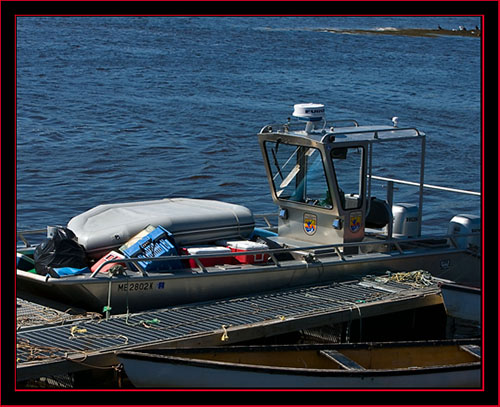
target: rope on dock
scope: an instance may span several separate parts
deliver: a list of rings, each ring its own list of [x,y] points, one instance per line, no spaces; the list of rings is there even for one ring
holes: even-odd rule
[[[84,351],[75,351],[75,349],[43,345],[32,345],[28,339],[19,339],[16,345],[17,350],[25,352],[27,354],[25,357],[27,362],[39,360],[54,359],[64,359],[90,368],[106,370],[111,369],[120,372],[122,368],[122,364],[118,364],[109,366],[99,366],[86,363],[85,362],[90,352]],[[81,361],[74,358],[70,358],[68,355],[77,352],[82,354]],[[19,362],[21,358],[17,358],[17,362]]]
[[[77,314],[69,314],[70,308],[63,312],[47,307],[45,307],[35,313],[21,315],[17,315],[16,322],[17,330],[30,326],[45,324],[59,324],[63,325],[68,322],[78,319],[87,319],[99,322],[102,320],[102,314],[95,312],[89,312]]]
[[[32,345],[28,339],[21,338],[17,340],[16,348],[18,351],[22,351],[26,352],[26,360],[29,361],[37,360],[41,360],[49,358],[58,358],[62,356],[58,354],[62,350],[58,347],[54,347],[45,345]]]
[[[124,345],[128,344],[129,340],[128,337],[122,334],[88,334],[88,330],[85,328],[80,328],[75,324],[70,330],[70,335],[68,338],[69,340],[82,339],[120,339],[124,340]],[[77,333],[82,335],[74,335]]]
[[[374,281],[384,283],[391,282],[404,283],[416,287],[429,286],[433,284],[432,279],[432,275],[428,271],[424,270],[417,270],[409,272],[395,272],[387,271],[385,276],[376,277]]]
[[[349,328],[351,326],[353,319],[352,312],[353,308],[357,309],[359,317],[358,320],[359,320],[360,340],[362,336],[362,320],[361,309],[359,305],[367,301],[359,299],[355,301],[349,301],[338,299],[332,299],[326,298],[327,300],[344,305],[348,305],[350,313],[350,318],[348,324]],[[377,295],[371,297],[370,299],[374,299],[381,296],[381,293],[377,293]],[[310,294],[306,294],[306,297],[321,298],[321,297],[314,296]]]
[[[389,277],[389,281],[394,281],[399,282],[410,283],[410,285],[419,286],[428,286],[432,285],[432,277],[430,273],[424,270],[417,270],[410,272],[400,272],[393,274]]]

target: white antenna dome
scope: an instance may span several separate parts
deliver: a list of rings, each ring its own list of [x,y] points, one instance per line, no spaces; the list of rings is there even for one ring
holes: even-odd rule
[[[325,107],[323,104],[306,103],[302,104],[295,104],[294,107],[293,116],[306,121],[319,121],[323,119],[325,115]]]
[[[306,121],[306,132],[309,132],[314,129],[314,122],[318,122],[325,119],[325,106],[322,104],[306,103],[301,104],[294,104],[294,110],[292,115],[300,120]]]

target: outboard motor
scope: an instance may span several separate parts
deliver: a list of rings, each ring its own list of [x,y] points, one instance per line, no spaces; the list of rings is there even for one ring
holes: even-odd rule
[[[478,215],[461,214],[453,217],[450,222],[448,228],[448,235],[464,235],[472,233],[477,233],[481,231],[481,219]],[[455,239],[459,248],[466,249],[473,249],[477,250],[481,245],[481,237],[479,234],[475,236],[456,237]]]
[[[399,237],[414,237],[418,236],[418,206],[413,204],[403,203],[399,203],[392,206],[393,220],[393,235]]]

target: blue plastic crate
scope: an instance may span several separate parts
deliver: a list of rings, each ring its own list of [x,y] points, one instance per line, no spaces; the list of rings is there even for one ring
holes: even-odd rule
[[[171,233],[159,225],[157,228],[128,248],[122,251],[129,258],[137,257],[136,258],[173,256],[177,255],[177,251],[173,237]],[[178,260],[154,261],[149,261],[138,261],[139,265],[146,271],[150,271],[171,270],[183,268],[182,263]]]

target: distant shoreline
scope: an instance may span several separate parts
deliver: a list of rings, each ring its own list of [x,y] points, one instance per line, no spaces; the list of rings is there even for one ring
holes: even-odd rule
[[[368,35],[372,34],[379,35],[394,35],[416,37],[429,37],[448,36],[471,37],[481,37],[481,30],[466,30],[432,29],[398,29],[388,28],[386,29],[373,30],[353,29],[324,29],[320,30],[332,33],[347,34],[363,34]]]

